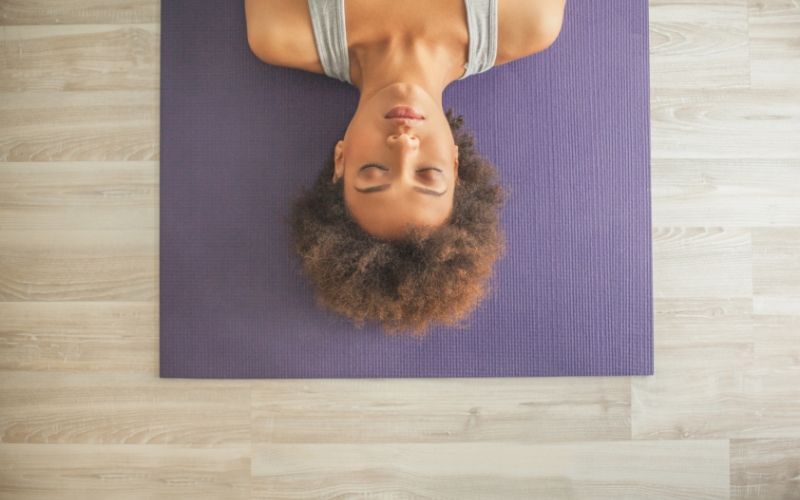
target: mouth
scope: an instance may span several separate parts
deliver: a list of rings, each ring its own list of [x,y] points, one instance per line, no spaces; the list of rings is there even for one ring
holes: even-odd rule
[[[421,120],[416,119],[402,118],[386,118],[389,120],[395,125],[404,126],[410,126],[415,124],[421,121]]]
[[[386,119],[394,119],[417,120],[423,120],[424,116],[415,108],[408,106],[396,106],[389,111],[385,116]]]

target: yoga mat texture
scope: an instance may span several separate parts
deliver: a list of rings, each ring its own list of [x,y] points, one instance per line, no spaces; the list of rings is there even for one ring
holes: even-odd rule
[[[387,336],[375,322],[360,330],[348,319],[315,306],[313,291],[288,243],[287,217],[291,200],[314,180],[350,121],[358,100],[358,88],[326,76],[262,63],[247,47],[244,2],[221,0],[171,0],[161,2],[160,189],[160,377],[181,378],[303,378],[648,375],[653,374],[653,337],[647,0],[568,0],[562,33],[548,50],[451,84],[443,93],[444,106],[462,114],[481,154],[497,166],[501,183],[511,194],[500,215],[508,250],[495,265],[490,292],[466,320],[467,329],[434,325],[423,339]]]

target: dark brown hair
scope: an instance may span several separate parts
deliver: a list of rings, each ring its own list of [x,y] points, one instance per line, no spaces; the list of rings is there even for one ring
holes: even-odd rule
[[[499,210],[506,200],[506,193],[498,183],[496,169],[475,150],[473,135],[463,130],[463,116],[455,117],[451,108],[446,113],[458,152],[458,180],[455,187],[452,213],[446,222],[432,230],[410,227],[401,238],[388,240],[376,237],[362,229],[351,215],[345,204],[342,177],[333,183],[334,162],[332,153],[311,189],[305,189],[292,204],[289,220],[291,244],[299,256],[303,270],[314,287],[317,304],[347,316],[360,328],[369,320],[378,321],[390,335],[409,330],[417,338],[422,337],[431,321],[453,326],[462,326],[458,323],[486,294],[494,262],[505,253],[504,233],[499,229]]]

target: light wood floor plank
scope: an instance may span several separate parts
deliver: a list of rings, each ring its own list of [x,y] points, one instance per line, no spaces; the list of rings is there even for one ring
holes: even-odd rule
[[[159,226],[158,200],[159,162],[148,161],[66,162],[0,162],[0,231],[17,230],[153,230]]]
[[[27,25],[31,24],[46,25],[111,23],[116,24],[143,23],[157,23],[160,19],[160,7],[159,2],[152,0],[59,0],[55,2],[51,0],[3,0],[0,4],[0,25]]]
[[[159,379],[148,373],[83,373],[13,371],[4,373],[0,382],[0,405],[2,412],[0,431],[3,446],[10,443],[31,444],[138,444],[142,445],[173,444],[197,445],[201,447],[219,447],[233,445],[247,445],[250,441],[250,391],[247,381]]]
[[[517,377],[504,379],[502,385],[494,378],[458,378],[435,380],[380,380],[356,382],[345,379],[281,381],[253,381],[253,442],[324,442],[337,443],[505,441],[615,440],[629,438],[630,383],[627,377],[588,377],[578,386],[568,377]]]
[[[470,498],[625,499],[727,499],[729,495],[729,445],[727,439],[687,441],[611,441],[532,444],[513,442],[390,444],[255,444],[252,451],[252,491],[255,498],[298,498],[304,495],[327,498],[348,492],[354,495],[398,495],[402,497]]]
[[[129,230],[88,231],[52,230],[48,231],[24,230],[15,231],[5,230],[0,232],[0,301],[47,301],[51,300],[86,301],[156,301],[158,284],[157,273],[158,260],[157,235],[153,230]]]
[[[760,226],[800,226],[800,160],[764,160],[748,159],[710,160],[682,159],[676,160],[658,159],[653,161],[651,170],[653,226],[719,226],[728,228]]]
[[[64,161],[87,160],[97,161],[108,160],[158,160],[159,150],[159,94],[154,90],[130,91],[126,90],[108,91],[44,92],[0,92],[0,161]]]
[[[781,159],[796,160],[800,158],[800,101],[800,88],[760,90],[745,89],[713,90],[663,89],[653,93],[651,101],[652,137],[652,158],[657,159]]]
[[[800,438],[800,341],[800,316],[754,316],[747,299],[724,300],[706,299],[657,300],[656,339],[655,377],[640,377],[632,379],[631,405],[632,437],[638,439],[777,438]]]
[[[800,3],[796,0],[749,0],[750,62],[751,80],[753,88],[800,88]]]
[[[800,315],[800,227],[788,228],[755,228],[752,232],[753,256],[753,290],[758,306],[756,312],[768,314],[777,313]],[[798,342],[800,342],[800,331],[798,331]]]
[[[718,297],[722,298],[741,297],[752,298],[752,252],[750,231],[745,228],[703,227],[675,227],[653,227],[653,277],[655,298],[692,297]]]
[[[107,25],[91,24],[65,25],[5,26],[0,31],[0,91],[113,90],[142,90],[159,88],[159,52],[160,28],[157,23],[129,25]]]
[[[649,13],[651,23],[662,22],[679,22],[694,21],[706,23],[735,23],[741,21],[743,14],[746,20],[748,0],[649,0]]]
[[[184,498],[213,500],[250,498],[250,470],[249,447],[219,447],[124,444],[115,445],[81,444],[4,444],[0,448],[0,492],[4,498],[19,500],[49,499],[99,500],[103,499],[138,500],[145,498]]]
[[[0,376],[9,371],[37,371],[103,373],[127,372],[158,376],[157,356],[159,351],[158,338],[158,306],[152,302],[109,302],[7,301],[0,303]]]
[[[757,314],[753,316],[754,338],[754,363],[753,370],[747,374],[747,392],[752,395],[752,409],[760,418],[762,430],[751,437],[790,438],[800,438],[800,361],[800,314],[792,315],[769,315]],[[799,474],[794,480],[800,480]]]
[[[751,500],[760,499],[767,500],[800,498],[800,439],[734,439],[730,441],[731,483],[731,499]]]
[[[703,439],[758,435],[760,419],[750,407],[752,395],[747,393],[745,376],[753,367],[755,352],[750,298],[719,299],[715,298],[672,298],[656,300],[655,339],[655,376],[631,378],[631,415],[632,437],[636,439]]]
[[[750,68],[748,26],[748,14],[746,0],[736,0],[721,2],[705,2],[679,3],[670,1],[652,0],[650,8],[650,20],[651,88],[687,88],[691,89],[704,88],[708,89],[745,88],[750,85]]]

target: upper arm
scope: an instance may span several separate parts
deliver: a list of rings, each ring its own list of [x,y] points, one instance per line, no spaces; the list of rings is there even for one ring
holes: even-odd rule
[[[245,12],[248,44],[253,54],[266,63],[304,69],[311,71],[321,70],[318,59],[310,16],[306,2],[295,0],[245,0]]]
[[[497,64],[520,58],[542,51],[554,43],[560,33],[563,19],[565,0],[498,0],[498,22],[499,26]]]

